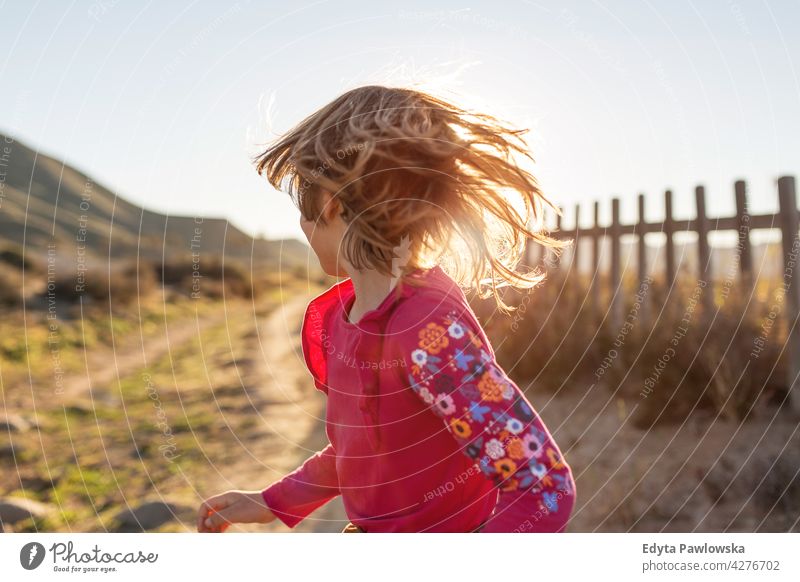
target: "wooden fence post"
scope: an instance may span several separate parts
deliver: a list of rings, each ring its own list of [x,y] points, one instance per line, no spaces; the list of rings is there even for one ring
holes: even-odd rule
[[[699,262],[698,269],[699,270],[698,277],[707,284],[703,290],[702,301],[704,316],[708,318],[714,309],[714,288],[711,259],[711,254],[708,239],[708,234],[709,228],[705,200],[705,191],[702,185],[696,187],[695,191],[698,241],[698,258]]]
[[[645,194],[639,194],[638,199],[638,266],[639,289],[642,290],[644,282],[648,277],[647,251],[645,225],[646,225],[645,208]],[[647,288],[644,297],[640,306],[640,313],[639,318],[646,327],[649,322],[649,299],[651,288]]]
[[[600,309],[600,287],[601,283],[600,276],[600,251],[601,229],[599,221],[599,201],[594,201],[594,224],[592,240],[592,261],[591,263],[593,267],[591,288],[592,298],[592,304],[595,320],[599,321]]]
[[[665,245],[666,262],[665,283],[669,291],[675,282],[676,275],[675,252],[673,237],[675,231],[675,227],[673,217],[672,194],[671,190],[667,190],[664,197],[665,203],[665,219],[663,225],[663,231],[666,238]]]
[[[610,270],[611,300],[610,304],[611,314],[611,322],[614,329],[617,330],[622,326],[622,297],[624,292],[621,285],[621,249],[620,220],[619,216],[620,202],[619,197],[612,199],[612,221],[610,230],[611,244],[611,266]]]
[[[559,207],[555,217],[556,221],[555,229],[557,234],[558,238],[561,238],[563,208]],[[550,253],[552,268],[560,268],[561,264],[561,258],[559,252],[552,252]]]
[[[579,258],[580,254],[579,250],[580,246],[580,204],[576,202],[575,209],[575,235],[572,252],[572,267],[575,275],[580,276],[580,269]]]
[[[748,292],[753,284],[752,255],[750,236],[750,219],[747,207],[746,184],[743,180],[735,181],[735,193],[737,217],[739,260],[740,271],[743,283]]]
[[[796,413],[800,413],[800,382],[797,377],[800,373],[800,296],[800,283],[795,276],[800,276],[800,265],[797,258],[800,253],[800,240],[797,233],[800,228],[800,219],[798,212],[794,177],[784,176],[778,180],[779,203],[781,223],[783,255],[783,281],[786,291],[786,316],[788,333],[786,351],[789,394],[789,407]]]

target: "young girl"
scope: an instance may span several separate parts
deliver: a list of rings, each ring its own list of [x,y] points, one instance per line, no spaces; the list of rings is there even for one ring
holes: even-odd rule
[[[460,286],[493,293],[502,308],[506,308],[496,290],[504,285],[530,289],[542,279],[541,273],[514,270],[529,238],[550,247],[560,244],[532,230],[544,199],[533,176],[518,164],[529,157],[521,133],[486,115],[471,113],[420,91],[369,86],[352,90],[310,116],[257,158],[257,168],[275,187],[288,190],[301,212],[301,226],[326,273],[346,278],[309,303],[302,328],[303,355],[317,388],[327,394],[327,434],[331,443],[290,474],[262,491],[230,491],[204,501],[198,516],[199,531],[223,531],[230,523],[265,523],[278,518],[290,528],[339,494],[351,523],[345,532],[563,532],[576,499],[571,469],[531,404],[496,362],[494,353]]]

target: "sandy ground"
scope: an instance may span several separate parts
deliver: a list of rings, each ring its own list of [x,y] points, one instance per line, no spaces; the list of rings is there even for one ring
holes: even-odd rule
[[[325,396],[315,388],[303,360],[300,339],[302,317],[309,298],[299,297],[291,300],[266,318],[250,336],[250,357],[244,359],[241,368],[243,384],[259,387],[254,395],[253,405],[260,413],[265,438],[252,440],[248,442],[249,457],[239,459],[219,469],[224,476],[218,480],[217,490],[238,489],[259,489],[291,472],[328,443],[325,431]],[[327,504],[296,527],[294,531],[339,532],[348,522],[339,498]],[[267,526],[253,525],[237,525],[229,531],[288,531],[282,523],[276,522]]]
[[[717,418],[708,413],[696,412],[683,424],[656,427],[646,431],[633,427],[629,421],[636,405],[624,404],[603,386],[597,386],[581,395],[572,390],[573,396],[533,398],[534,403],[552,429],[576,475],[578,496],[569,531],[717,532],[724,531],[799,531],[800,495],[797,473],[800,468],[800,437],[797,418],[773,409],[762,409],[746,422]]]

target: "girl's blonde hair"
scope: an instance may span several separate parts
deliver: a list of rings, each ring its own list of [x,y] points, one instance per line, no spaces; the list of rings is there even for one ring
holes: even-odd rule
[[[349,91],[311,115],[256,157],[257,170],[276,188],[288,191],[306,220],[322,220],[319,191],[329,191],[341,205],[342,217],[348,225],[342,251],[345,259],[356,269],[371,268],[396,278],[413,269],[440,264],[460,285],[477,289],[482,298],[493,294],[502,308],[508,308],[497,293],[500,287],[532,288],[545,277],[539,269],[515,270],[529,239],[556,250],[565,244],[536,231],[543,203],[557,209],[543,195],[534,176],[518,164],[532,160],[522,130],[509,127],[490,115],[471,112],[421,91],[368,85]]]

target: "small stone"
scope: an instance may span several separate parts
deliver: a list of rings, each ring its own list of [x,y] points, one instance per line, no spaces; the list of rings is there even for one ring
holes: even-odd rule
[[[20,482],[22,490],[29,490],[37,492],[43,492],[53,488],[56,486],[58,480],[58,476],[48,477],[43,477],[36,475],[31,476],[24,476],[20,478]]]
[[[0,444],[0,459],[9,459],[13,460],[18,458],[25,450],[23,446],[19,444],[9,442],[9,443]]]
[[[117,531],[124,532],[130,532],[154,529],[164,524],[177,518],[177,513],[186,511],[188,508],[171,503],[162,501],[151,501],[142,504],[135,508],[128,508],[118,513],[115,517],[118,524]]]
[[[76,402],[64,406],[65,413],[77,416],[86,416],[91,415],[94,411],[92,407],[84,403]]]
[[[49,513],[52,509],[49,505],[28,499],[7,497],[0,499],[0,524],[5,524],[10,525],[29,518],[37,518],[42,517]]]
[[[30,430],[31,426],[29,422],[19,415],[12,414],[10,415],[4,415],[0,416],[0,433],[9,432],[21,433]]]

